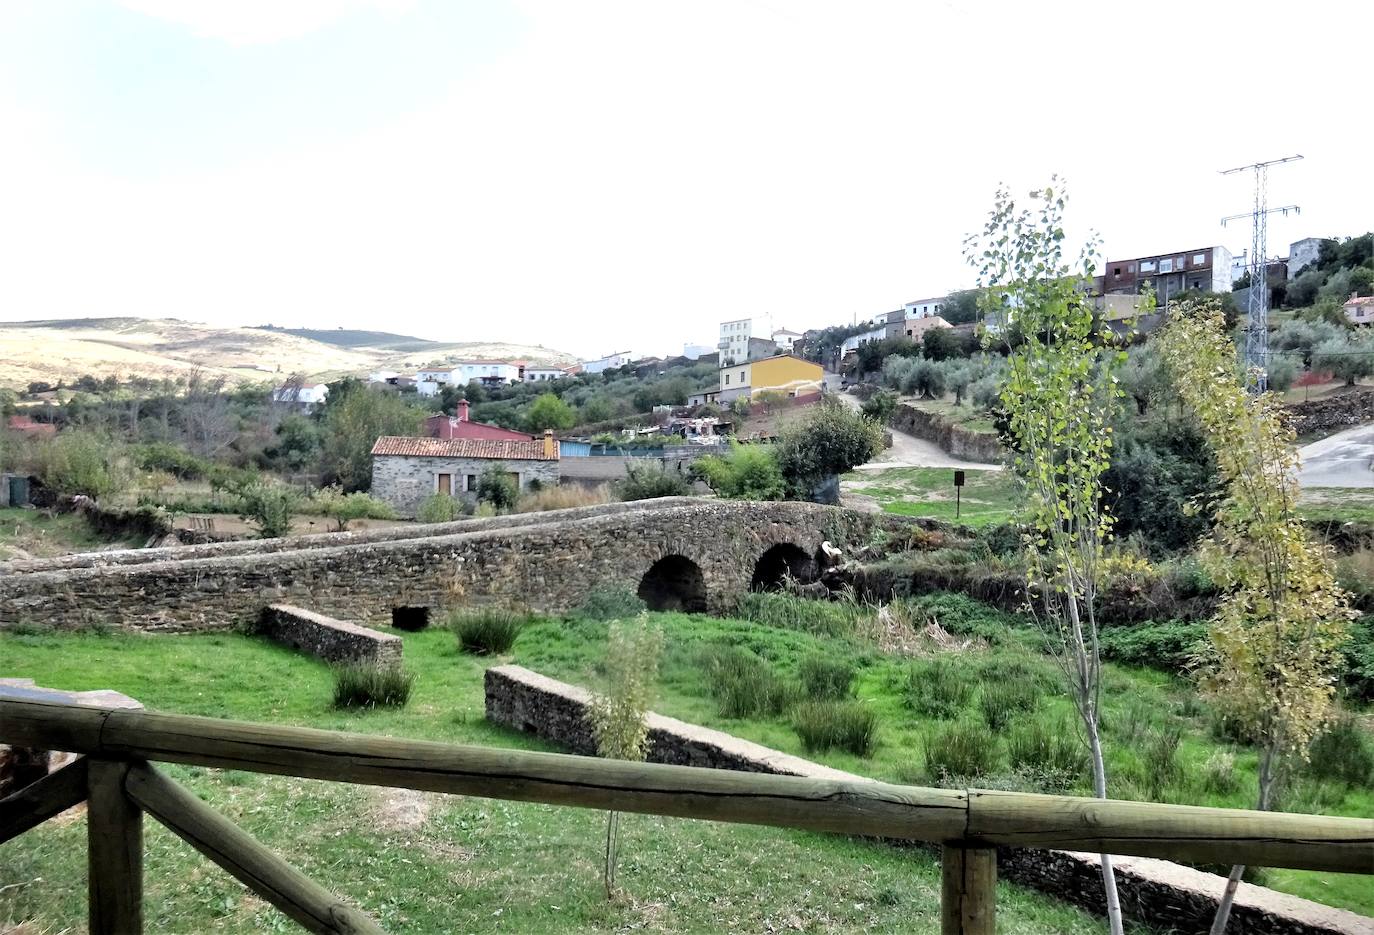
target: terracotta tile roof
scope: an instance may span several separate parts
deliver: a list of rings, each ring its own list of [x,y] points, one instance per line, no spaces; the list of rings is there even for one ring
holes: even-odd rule
[[[378,438],[371,451],[372,455],[422,457],[478,458],[506,460],[557,460],[557,444],[553,456],[545,455],[544,439],[529,440],[449,438],[383,436]]]

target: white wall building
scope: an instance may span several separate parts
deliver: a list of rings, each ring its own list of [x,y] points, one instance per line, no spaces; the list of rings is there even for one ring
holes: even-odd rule
[[[770,335],[771,339],[780,351],[786,353],[790,353],[793,349],[793,344],[803,336],[800,333],[792,332],[784,328],[775,331]]]
[[[589,374],[595,374],[610,370],[617,369],[626,365],[631,362],[631,351],[613,353],[598,359],[581,362],[583,372]]]
[[[942,311],[946,296],[914,300],[903,304],[906,320],[914,320],[939,315]]]
[[[524,381],[528,383],[533,382],[541,382],[559,379],[567,375],[562,368],[536,368],[526,366],[524,373]]]
[[[855,351],[860,345],[876,341],[882,341],[886,336],[886,328],[885,323],[883,327],[879,327],[867,332],[852,336],[844,341],[841,347],[842,355]]]
[[[722,322],[720,326],[720,338],[717,346],[720,353],[720,360],[723,366],[728,362],[747,361],[750,356],[750,338],[765,338],[763,323],[750,318]]]
[[[324,403],[328,393],[328,386],[323,383],[303,384],[298,387],[291,384],[287,384],[274,389],[272,396],[274,402],[293,404],[306,408],[312,407]]]
[[[1287,280],[1293,280],[1302,269],[1310,263],[1314,263],[1319,259],[1320,253],[1321,238],[1309,238],[1291,243],[1287,265]]]

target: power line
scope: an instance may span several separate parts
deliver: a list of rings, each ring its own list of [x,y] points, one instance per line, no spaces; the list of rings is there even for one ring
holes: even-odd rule
[[[1266,373],[1268,350],[1267,218],[1270,213],[1300,213],[1299,205],[1291,205],[1270,209],[1267,205],[1268,167],[1304,159],[1303,155],[1297,154],[1278,159],[1222,170],[1220,174],[1229,175],[1251,170],[1255,172],[1254,205],[1248,216],[1252,218],[1252,241],[1250,253],[1250,280],[1245,351],[1247,383],[1252,392],[1263,392],[1266,387]],[[1229,221],[1243,219],[1247,214],[1238,214],[1223,218],[1221,222],[1224,227]]]

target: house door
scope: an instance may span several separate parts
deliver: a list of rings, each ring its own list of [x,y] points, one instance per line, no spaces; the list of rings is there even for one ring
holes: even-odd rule
[[[452,475],[447,473],[441,473],[437,475],[437,489],[440,494],[448,495],[452,495]]]

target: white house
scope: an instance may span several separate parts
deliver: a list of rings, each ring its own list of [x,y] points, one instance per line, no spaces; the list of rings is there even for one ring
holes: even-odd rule
[[[789,353],[793,350],[794,343],[802,337],[801,333],[792,332],[784,328],[774,331],[771,335],[771,339],[777,347],[780,352]]]
[[[613,353],[598,359],[581,362],[582,372],[589,374],[595,374],[625,366],[631,362],[631,351]]]
[[[388,383],[400,376],[400,372],[387,370],[378,370],[368,375],[368,383]]]
[[[855,351],[859,346],[875,341],[882,341],[886,336],[887,329],[885,325],[869,331],[852,336],[844,341],[841,348],[843,356]]]
[[[942,311],[946,296],[937,297],[914,300],[903,305],[907,321],[939,315]]]
[[[273,401],[279,403],[295,404],[303,408],[309,408],[324,403],[328,393],[328,385],[321,383],[297,385],[291,384],[285,384],[274,389],[272,396]]]
[[[454,382],[464,384],[474,381],[490,385],[510,384],[520,382],[520,368],[515,363],[491,360],[470,360],[455,363],[452,373]]]
[[[750,318],[721,322],[719,340],[717,345],[722,363],[730,361],[746,361],[750,359],[750,338],[765,338],[763,323]]]
[[[539,368],[526,366],[524,373],[524,383],[541,382],[563,378],[566,374],[563,368]]]

